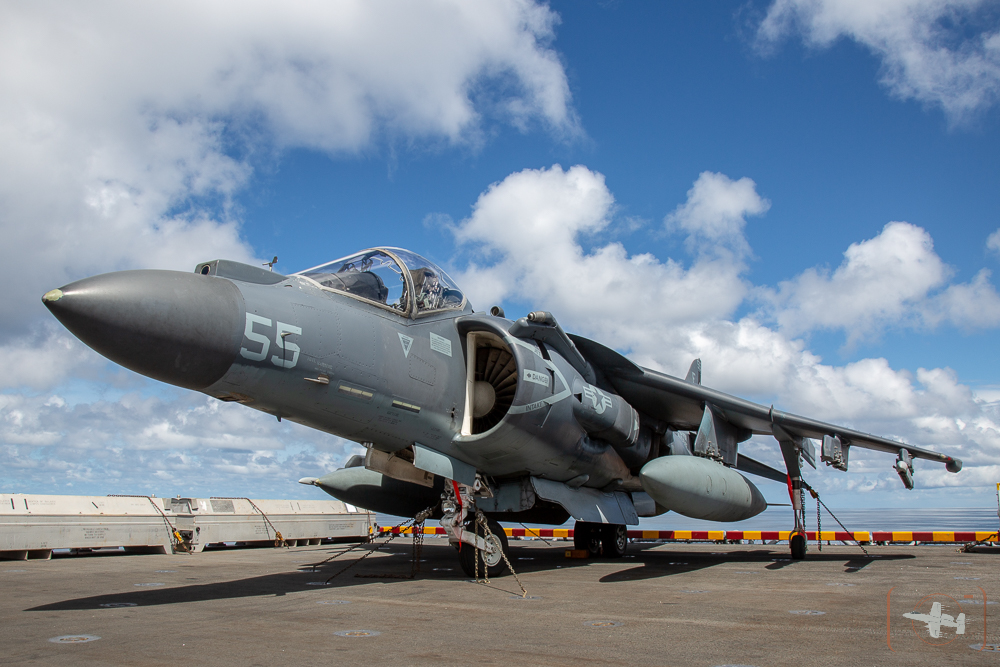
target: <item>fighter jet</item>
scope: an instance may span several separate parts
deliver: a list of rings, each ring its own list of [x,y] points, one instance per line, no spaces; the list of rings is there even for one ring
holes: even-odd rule
[[[821,441],[820,461],[846,471],[851,446],[897,455],[895,467],[906,487],[913,489],[913,459],[940,462],[957,474],[962,461],[911,445],[776,410],[703,386],[698,359],[684,379],[644,368],[602,344],[564,331],[550,312],[538,311],[511,321],[499,307],[476,313],[460,288],[438,265],[410,251],[389,247],[371,249],[291,275],[222,259],[199,264],[193,273],[153,270],[113,272],[84,279],[44,294],[43,304],[79,339],[110,360],[146,376],[361,443],[367,451],[325,477],[301,479],[346,502],[392,515],[437,518],[458,550],[462,567],[471,577],[478,563],[491,577],[501,573],[507,540],[497,521],[561,524],[575,518],[575,547],[610,557],[622,556],[627,546],[627,526],[669,511],[704,520],[741,521],[762,512],[768,504],[746,473],[787,483],[796,519],[790,543],[793,558],[803,558],[806,550],[801,464],[817,465],[814,439]],[[786,467],[783,472],[748,458],[737,449],[755,433],[776,438]],[[488,531],[476,529],[479,516],[486,517]]]

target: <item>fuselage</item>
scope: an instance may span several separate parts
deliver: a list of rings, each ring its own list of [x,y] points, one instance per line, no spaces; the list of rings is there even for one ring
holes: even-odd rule
[[[582,384],[584,379],[555,350],[543,349],[536,340],[510,337],[511,320],[471,312],[471,307],[414,318],[317,285],[300,276],[291,276],[274,286],[235,282],[242,298],[243,334],[238,354],[224,376],[201,391],[224,401],[238,401],[250,407],[391,453],[421,444],[468,463],[484,474],[496,477],[528,474],[564,482],[587,474],[586,486],[599,487],[631,478],[627,467],[611,446],[588,438],[585,430],[572,417],[573,383]],[[515,366],[506,370],[512,391],[507,410],[492,424],[469,418],[473,407],[468,394],[475,391],[475,377],[469,382],[469,366],[489,354],[508,353]]]

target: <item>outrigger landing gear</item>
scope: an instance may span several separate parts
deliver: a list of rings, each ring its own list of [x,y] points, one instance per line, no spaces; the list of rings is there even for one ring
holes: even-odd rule
[[[807,534],[805,530],[805,511],[803,499],[800,459],[801,446],[801,437],[797,440],[777,429],[775,434],[779,439],[779,443],[786,467],[788,478],[788,487],[793,509],[795,525],[789,539],[791,556],[792,560],[801,560],[805,558],[807,547]],[[779,435],[787,436],[782,439]]]
[[[790,540],[791,556],[793,560],[800,560],[805,558],[807,541],[805,535],[801,533],[793,533]]]

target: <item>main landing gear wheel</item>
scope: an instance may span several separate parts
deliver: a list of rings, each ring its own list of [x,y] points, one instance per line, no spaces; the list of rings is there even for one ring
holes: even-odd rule
[[[463,572],[470,577],[476,577],[476,559],[479,559],[479,577],[495,578],[507,573],[508,569],[501,552],[509,557],[508,541],[504,529],[495,520],[488,520],[487,524],[492,535],[486,538],[486,542],[491,542],[499,548],[490,553],[484,552],[466,543],[461,543],[459,549],[459,559]],[[474,519],[465,529],[468,533],[474,533],[475,529]]]
[[[621,558],[625,554],[628,543],[627,529],[626,525],[612,524],[601,525],[601,543],[604,557],[613,558]]]
[[[806,550],[806,539],[804,535],[800,533],[797,533],[792,536],[790,541],[791,557],[794,560],[801,560],[805,558]]]
[[[574,527],[574,549],[588,551],[590,557],[594,557],[599,556],[602,551],[602,536],[601,534],[602,524],[598,524],[580,521],[576,521]]]

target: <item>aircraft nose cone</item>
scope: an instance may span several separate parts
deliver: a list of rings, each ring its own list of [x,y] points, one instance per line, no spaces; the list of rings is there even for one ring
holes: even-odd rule
[[[82,341],[107,358],[125,367],[154,379],[190,389],[203,389],[222,377],[235,360],[241,340],[244,306],[242,296],[231,280],[172,271],[138,270],[104,274],[81,280],[48,292],[42,297],[43,303],[61,323]]]

